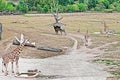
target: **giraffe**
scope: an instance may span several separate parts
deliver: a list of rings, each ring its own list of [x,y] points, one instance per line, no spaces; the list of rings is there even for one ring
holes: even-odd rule
[[[103,19],[104,28],[104,32],[107,32],[109,27],[110,26],[107,26],[105,21]]]
[[[11,62],[12,66],[11,64],[12,73],[14,73],[13,67],[13,63],[16,62],[16,74],[19,74],[18,67],[19,69],[18,63],[20,54],[23,49],[25,44],[28,40],[27,39],[23,41],[22,42],[22,37],[21,40],[20,45],[10,52],[8,53],[3,54],[2,57],[3,61],[2,62],[2,72],[6,73],[5,74],[6,77],[8,74],[8,69],[7,71],[8,63]],[[3,67],[4,65],[5,70],[4,72]]]
[[[89,34],[88,36],[88,31],[87,29],[85,36],[84,34],[84,38],[85,46],[88,46],[88,42]]]

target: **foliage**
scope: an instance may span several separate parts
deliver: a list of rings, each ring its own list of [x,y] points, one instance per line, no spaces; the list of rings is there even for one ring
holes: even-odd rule
[[[49,11],[49,6],[48,5],[44,5],[43,9],[45,13]]]
[[[15,4],[12,2],[6,2],[2,0],[0,0],[0,11],[6,11],[4,10],[9,11],[13,11],[17,8],[15,8]]]
[[[79,11],[86,11],[87,9],[87,8],[86,4],[82,3],[78,4]]]
[[[113,71],[112,74],[113,74],[120,78],[120,71]]]
[[[55,11],[56,8],[58,8],[59,12],[73,12],[84,11],[88,10],[93,11],[111,12],[116,11],[120,12],[120,1],[116,0],[19,0],[19,3],[15,5],[13,1],[12,3],[12,0],[8,2],[7,0],[7,2],[4,0],[0,0],[0,11],[13,11],[18,10],[24,12],[32,11],[36,11],[41,13],[45,12],[44,13],[52,12],[50,11]],[[55,9],[51,10],[53,6],[53,8]]]
[[[118,3],[116,7],[116,11],[120,12],[120,3]]]
[[[110,4],[108,0],[104,0],[103,3],[106,9],[108,9]]]
[[[103,3],[101,1],[100,3],[96,5],[95,10],[96,11],[104,11],[105,7]]]
[[[96,7],[97,1],[98,0],[88,0],[88,7],[89,9],[94,8]]]
[[[39,13],[42,12],[42,9],[41,5],[37,4],[37,10]]]
[[[10,11],[14,11],[15,9],[15,7],[13,6],[15,6],[13,2],[8,2],[6,5],[6,10]]]
[[[84,3],[84,0],[78,0],[79,2],[80,3]]]
[[[25,13],[28,12],[28,8],[29,10],[27,3],[26,3],[22,0],[20,0],[18,5],[17,8],[19,10]]]

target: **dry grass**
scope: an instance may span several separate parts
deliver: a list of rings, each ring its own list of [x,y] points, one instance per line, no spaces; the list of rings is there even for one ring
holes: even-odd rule
[[[3,38],[0,42],[1,45],[0,48],[2,54],[8,43],[12,42],[12,40],[16,34],[17,36],[21,33],[22,33],[26,34],[24,35],[31,39],[31,41],[33,41],[37,42],[37,45],[43,45],[55,47],[61,48],[66,47],[70,47],[73,45],[72,40],[65,36],[57,35],[55,35],[55,33],[52,27],[48,26],[52,23],[54,23],[54,19],[52,15],[50,14],[28,14],[24,15],[16,15],[0,16],[0,20],[3,25]],[[90,38],[92,38],[92,40],[93,44],[88,48],[93,48],[104,44],[108,42],[118,41],[120,40],[120,36],[112,36],[108,37],[105,35],[94,35],[93,33],[98,31],[103,30],[103,24],[100,22],[104,20],[109,27],[111,29],[117,31],[115,32],[120,32],[119,22],[120,20],[120,13],[63,13],[65,14],[60,14],[60,16],[63,16],[63,20],[61,22],[65,23],[66,25],[64,28],[66,29],[68,33],[77,33],[77,30],[80,29],[80,32],[84,33],[88,29],[90,34]],[[34,55],[38,54],[40,58],[42,57],[46,57],[46,55],[51,56],[54,54],[56,55],[57,53],[42,51],[41,50],[39,51],[32,49],[27,49],[29,50],[24,50],[26,51],[25,55],[27,56],[28,54],[28,57],[30,52],[32,56],[37,57]],[[79,43],[78,48],[81,44],[82,46],[82,43],[79,39]],[[78,40],[77,37],[76,39]],[[120,56],[119,54],[118,56]],[[11,41],[8,41],[9,40]],[[51,55],[48,55],[49,54]]]

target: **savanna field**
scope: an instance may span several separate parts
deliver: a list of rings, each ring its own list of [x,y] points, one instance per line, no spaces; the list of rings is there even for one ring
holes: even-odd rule
[[[0,22],[2,23],[3,27],[2,39],[0,42],[0,55],[11,50],[16,47],[15,45],[11,45],[5,52],[5,50],[12,41],[14,38],[14,36],[18,36],[22,33],[24,34],[26,38],[30,39],[31,42],[36,42],[36,45],[48,46],[52,47],[56,47],[65,50],[62,52],[54,52],[39,50],[33,49],[35,48],[25,47],[24,51],[21,55],[21,57],[30,58],[44,58],[61,55],[64,55],[67,49],[70,49],[73,45],[73,41],[68,37],[63,34],[64,35],[56,35],[52,26],[49,26],[55,22],[53,17],[52,14],[26,14],[24,15],[6,15],[0,16]],[[100,50],[104,51],[104,53],[96,52],[92,52],[87,54],[101,54],[101,55],[97,57],[95,61],[99,63],[104,63],[111,66],[113,63],[118,67],[113,68],[113,72],[112,70],[111,72],[119,77],[120,73],[119,71],[120,69],[119,65],[120,67],[120,13],[64,13],[58,15],[63,17],[64,18],[60,21],[65,24],[67,25],[64,27],[62,27],[66,30],[67,34],[67,35],[72,34],[77,34],[77,35],[81,34],[85,34],[88,29],[89,36],[91,39],[92,44],[89,46],[87,47],[91,49],[94,48],[101,46],[105,44],[108,44],[113,42],[117,42],[117,44],[113,44],[103,47],[100,48]],[[97,32],[103,31],[104,26],[102,22],[104,20],[111,31],[112,30],[113,30],[118,34],[114,35],[99,34],[95,34],[93,33]],[[82,40],[76,37],[73,38],[76,38],[78,41],[78,48],[83,45],[83,44]],[[80,29],[80,31],[78,34],[78,29]]]

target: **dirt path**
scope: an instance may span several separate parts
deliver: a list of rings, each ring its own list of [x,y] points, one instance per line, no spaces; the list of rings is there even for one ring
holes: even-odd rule
[[[110,74],[103,70],[104,68],[103,66],[95,64],[88,62],[88,60],[90,60],[95,56],[97,56],[92,54],[87,54],[87,52],[91,51],[91,50],[87,48],[84,46],[83,46],[79,49],[77,49],[78,41],[73,37],[75,36],[80,37],[78,38],[83,39],[83,36],[81,35],[77,35],[69,34],[68,37],[69,37],[74,41],[74,45],[73,46],[69,52],[67,54],[53,57],[42,59],[27,59],[21,58],[19,62],[20,68],[20,72],[24,72],[28,70],[29,69],[36,69],[36,68],[40,70],[41,70],[41,75],[43,75],[42,80],[106,80],[106,77],[110,76]],[[13,77],[13,75],[10,75],[6,77],[2,75],[4,75],[4,74],[0,72],[0,80],[27,80],[25,79],[21,79]],[[38,79],[30,79],[33,80],[41,80],[41,78],[36,78]],[[89,46],[92,42],[91,43],[89,39]],[[1,66],[1,62],[0,64]],[[29,78],[28,80],[30,80]]]

